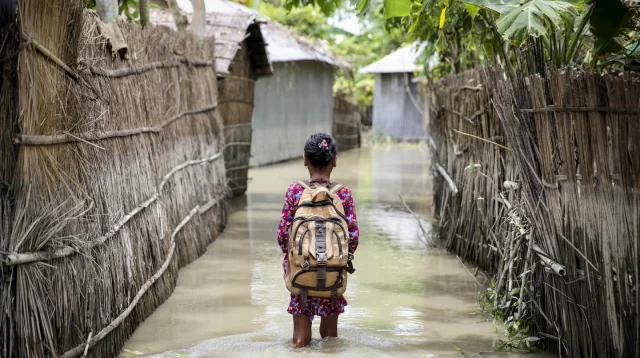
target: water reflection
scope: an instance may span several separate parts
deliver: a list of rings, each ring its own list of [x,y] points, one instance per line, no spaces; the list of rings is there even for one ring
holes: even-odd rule
[[[476,307],[478,286],[455,257],[438,249],[427,250],[417,236],[421,232],[412,216],[405,212],[398,196],[402,195],[412,209],[425,217],[424,227],[429,229],[428,221],[432,214],[432,196],[426,149],[420,146],[390,145],[347,152],[340,156],[335,179],[353,190],[360,222],[361,240],[355,262],[358,272],[350,277],[346,297],[350,303],[340,321],[340,338],[323,341],[318,337],[316,320],[311,347],[295,351],[291,346],[291,318],[286,312],[288,296],[282,277],[282,254],[276,242],[275,233],[285,189],[288,184],[305,176],[305,168],[298,161],[251,170],[248,197],[232,202],[233,210],[227,230],[208,250],[206,255],[181,271],[175,294],[143,323],[127,343],[126,348],[144,355],[204,357],[305,356],[344,354],[378,357],[395,356],[458,356],[454,346],[471,353],[489,350],[494,339],[500,336]]]

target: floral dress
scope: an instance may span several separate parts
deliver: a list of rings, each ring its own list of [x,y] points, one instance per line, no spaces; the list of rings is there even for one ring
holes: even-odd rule
[[[283,207],[280,221],[277,232],[278,243],[285,255],[283,261],[284,276],[285,280],[287,276],[288,262],[288,240],[289,230],[298,204],[302,193],[305,189],[298,183],[294,183],[289,186],[285,196],[285,202]],[[287,311],[293,315],[308,315],[312,320],[315,315],[326,317],[330,315],[337,315],[344,312],[344,307],[347,306],[347,300],[342,296],[338,298],[335,307],[331,305],[331,299],[327,298],[313,297],[309,296],[304,311],[301,310],[302,304],[300,296],[291,294],[291,299]],[[354,202],[351,191],[348,188],[344,187],[336,193],[342,201],[346,218],[347,218],[349,235],[349,252],[354,253],[357,248],[359,239],[359,232],[355,210]]]

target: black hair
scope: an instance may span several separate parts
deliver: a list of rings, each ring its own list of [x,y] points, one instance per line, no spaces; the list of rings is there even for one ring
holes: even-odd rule
[[[304,154],[310,164],[317,168],[323,168],[330,164],[337,154],[336,141],[332,136],[322,133],[317,133],[310,136],[305,145],[304,150]]]

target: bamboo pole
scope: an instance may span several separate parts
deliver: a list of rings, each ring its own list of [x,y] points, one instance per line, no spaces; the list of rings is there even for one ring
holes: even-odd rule
[[[148,0],[138,0],[139,11],[140,17],[140,23],[142,27],[146,27],[149,23],[149,11]]]
[[[14,138],[14,144],[31,145],[51,145],[75,142],[86,142],[130,136],[148,133],[159,133],[165,127],[177,120],[187,115],[209,112],[216,109],[216,104],[203,107],[184,111],[167,119],[157,126],[149,127],[145,127],[115,131],[110,131],[83,133],[72,134],[72,133],[53,135],[38,135],[20,134]]]
[[[443,167],[439,164],[435,163],[437,169],[440,174],[441,174],[448,184],[450,189],[451,190],[453,195],[456,195],[458,193],[458,189],[454,182]]]
[[[93,66],[89,66],[89,73],[96,75],[107,77],[114,77],[114,78],[140,74],[156,69],[171,68],[178,67],[182,64],[198,67],[207,67],[214,66],[215,62],[211,60],[197,59],[189,59],[183,56],[176,56],[173,62],[167,62],[157,61],[142,65],[138,67],[132,67],[116,69],[104,69]]]

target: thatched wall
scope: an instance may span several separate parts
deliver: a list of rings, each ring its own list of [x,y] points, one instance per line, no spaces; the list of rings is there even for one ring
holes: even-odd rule
[[[357,105],[350,100],[346,95],[341,94],[337,94],[334,98],[333,129],[333,135],[337,142],[339,152],[340,151],[352,149],[360,147],[360,130],[361,126],[360,121],[360,114],[358,111]]]
[[[246,191],[247,186],[252,128],[252,120],[254,99],[255,73],[251,60],[246,41],[243,41],[230,67],[230,72],[221,83],[219,104],[220,108],[220,113],[224,123],[224,135],[227,142],[245,143],[242,145],[236,145],[225,150],[225,162],[227,173],[227,179],[233,197],[241,195]]]
[[[11,164],[11,155],[3,156],[2,179],[8,183],[10,204],[3,207],[2,224],[3,279],[2,356],[11,357],[81,356],[88,342],[90,356],[115,356],[136,326],[170,295],[176,283],[178,267],[198,257],[218,234],[225,215],[219,202],[226,194],[221,123],[216,110],[217,96],[213,41],[201,41],[165,28],[141,29],[135,25],[120,23],[129,54],[127,61],[111,55],[94,12],[83,13],[84,1],[20,1],[21,27],[25,34],[19,58],[18,129],[11,132],[19,154],[14,168]],[[5,131],[12,128],[10,119],[3,117],[2,147],[7,147]],[[3,111],[10,105],[3,100]]]
[[[431,128],[435,150],[435,170],[441,173],[436,194],[442,232],[449,248],[473,263],[496,273],[498,296],[494,307],[506,307],[504,312],[528,321],[552,351],[575,357],[597,356],[628,357],[640,355],[640,304],[637,283],[640,278],[640,193],[640,106],[640,77],[632,74],[602,75],[571,69],[563,69],[521,78],[513,85],[491,71],[481,70],[458,77],[448,77],[433,87],[434,110]],[[442,175],[451,177],[453,184],[448,184]]]

